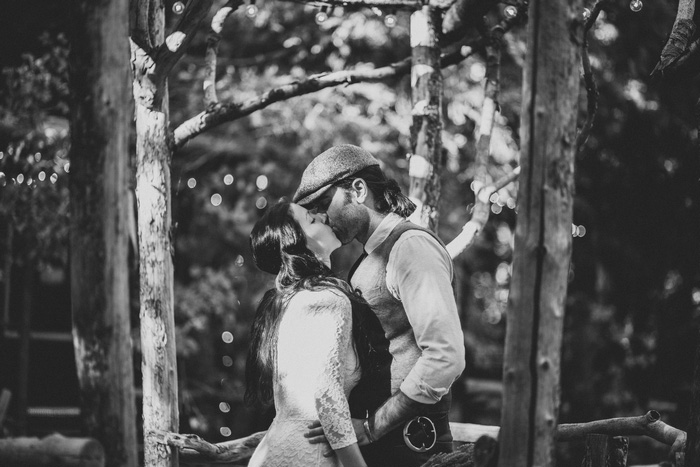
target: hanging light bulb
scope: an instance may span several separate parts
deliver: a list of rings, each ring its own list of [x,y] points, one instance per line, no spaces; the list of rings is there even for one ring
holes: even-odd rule
[[[590,18],[591,14],[591,13],[590,9],[586,8],[584,8],[582,15],[584,20],[588,20]]]
[[[643,5],[643,4],[642,0],[632,0],[630,3],[630,9],[634,12],[638,12],[642,9]]]
[[[328,7],[329,6],[325,5],[321,7],[319,12],[317,12],[315,16],[315,20],[317,24],[321,24],[325,22],[328,18]]]
[[[176,14],[182,14],[185,8],[184,2],[180,1],[176,1],[172,6],[172,11]]]
[[[255,18],[259,10],[257,6],[254,1],[252,2],[246,6],[245,13],[248,18]]]
[[[397,19],[396,15],[392,12],[392,13],[387,14],[384,19],[384,23],[387,27],[391,28],[395,27],[397,23]]]
[[[516,6],[512,5],[507,5],[504,9],[504,15],[507,19],[511,19],[515,18],[518,14],[518,10]]]

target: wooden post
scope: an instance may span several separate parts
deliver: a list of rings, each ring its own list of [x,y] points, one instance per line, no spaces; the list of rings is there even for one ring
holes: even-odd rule
[[[128,0],[101,2],[82,0],[74,3],[71,49],[71,84],[74,100],[71,109],[71,171],[69,181],[71,217],[71,297],[74,349],[81,396],[81,420],[84,433],[98,440],[106,449],[108,466],[133,466],[138,463],[135,397],[129,302],[128,239],[128,197],[130,104],[128,29]]]
[[[437,37],[441,27],[441,12],[435,8],[425,5],[411,15],[410,32],[412,52],[411,84],[412,88],[412,116],[411,137],[412,153],[409,160],[409,172],[410,180],[409,197],[418,206],[411,218],[413,222],[436,231],[438,222],[438,202],[440,194],[441,150],[442,152],[441,135],[442,128],[441,115],[443,86],[440,63],[440,50]]]
[[[105,455],[102,446],[97,440],[89,438],[67,438],[57,434],[53,434],[42,439],[34,438],[12,438],[0,440],[0,464],[4,467],[103,467],[105,463]]]
[[[602,434],[590,434],[586,436],[586,449],[582,467],[626,467],[629,442],[627,438],[623,437],[613,437]]]
[[[33,305],[34,281],[35,272],[34,267],[34,263],[28,254],[24,266],[23,295],[23,302],[19,333],[19,366],[17,386],[17,432],[21,435],[27,434],[28,420],[27,412],[28,404],[28,394],[30,362],[31,318]]]
[[[558,416],[559,396],[560,354],[564,310],[571,249],[571,228],[573,201],[573,170],[579,78],[578,49],[571,31],[575,30],[573,22],[580,21],[581,0],[534,0],[529,3],[528,54],[524,71],[521,119],[521,171],[518,198],[519,212],[515,236],[513,271],[508,310],[504,368],[504,391],[501,423],[499,467],[554,466],[554,439]]]

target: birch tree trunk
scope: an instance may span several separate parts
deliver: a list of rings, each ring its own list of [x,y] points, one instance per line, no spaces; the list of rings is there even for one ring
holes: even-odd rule
[[[409,173],[410,179],[409,198],[418,206],[411,218],[413,222],[437,231],[438,217],[438,203],[440,194],[441,150],[442,152],[441,138],[442,124],[441,120],[443,84],[440,63],[440,49],[438,45],[438,33],[441,28],[441,12],[435,8],[425,5],[411,15],[410,34],[412,53],[411,83],[412,87],[412,115],[411,138],[412,152],[409,162]]]
[[[521,137],[521,171],[518,198],[520,207],[515,234],[513,273],[508,311],[504,369],[504,393],[501,423],[499,467],[554,466],[554,437],[558,419],[560,360],[563,320],[571,247],[571,232],[576,121],[579,83],[577,46],[572,39],[573,21],[578,20],[582,6],[580,0],[537,0],[529,2],[528,55],[524,71]]]
[[[136,183],[140,269],[140,307],[143,389],[144,463],[149,467],[170,467],[179,465],[177,452],[158,442],[153,433],[160,431],[178,432],[179,419],[178,406],[178,387],[175,337],[171,224],[171,194],[170,163],[172,152],[172,134],[170,130],[167,77],[190,43],[198,25],[211,8],[212,0],[200,0],[188,3],[172,33],[165,37],[164,24],[164,2],[160,0],[131,0],[130,18],[131,30],[131,57],[136,114],[137,158]]]
[[[71,120],[71,164],[70,187],[71,227],[71,296],[75,355],[81,394],[81,415],[85,434],[98,440],[106,451],[106,466],[138,466],[135,399],[129,314],[128,259],[128,175],[129,100],[128,0],[114,0],[107,2],[75,1],[73,36],[71,46],[71,85],[74,97]]]

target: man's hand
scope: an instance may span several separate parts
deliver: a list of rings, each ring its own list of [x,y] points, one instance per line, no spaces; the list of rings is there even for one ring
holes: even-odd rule
[[[323,451],[324,457],[332,457],[335,452],[331,449],[323,430],[321,423],[317,420],[307,426],[308,430],[304,434],[310,444],[324,444]],[[363,424],[365,420],[361,419],[351,419],[356,435],[358,441],[358,445],[362,446],[370,443],[370,442],[366,435]]]

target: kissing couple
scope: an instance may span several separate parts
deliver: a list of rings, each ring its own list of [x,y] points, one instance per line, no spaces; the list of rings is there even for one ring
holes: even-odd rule
[[[246,371],[246,401],[274,402],[276,417],[249,462],[249,466],[388,467],[421,466],[432,454],[453,451],[448,417],[451,401],[450,387],[465,367],[464,341],[452,287],[453,264],[444,246],[434,233],[407,220],[416,207],[401,191],[397,183],[384,175],[378,160],[362,148],[344,143],[329,149],[314,158],[304,172],[292,203],[283,201],[268,208],[251,232],[250,242],[257,267],[276,276],[275,287],[266,292],[255,314]],[[364,251],[351,270],[347,281],[336,276],[331,269],[330,253],[356,239],[364,245]]]

